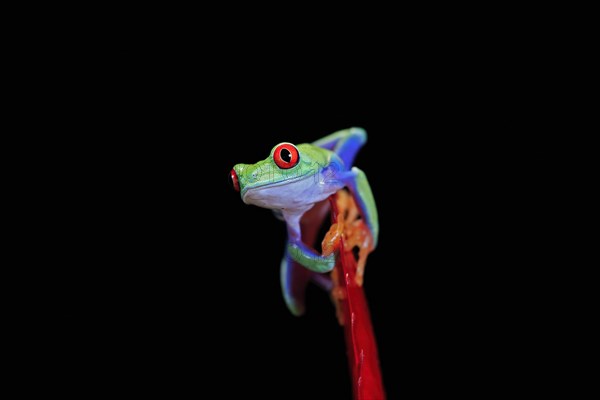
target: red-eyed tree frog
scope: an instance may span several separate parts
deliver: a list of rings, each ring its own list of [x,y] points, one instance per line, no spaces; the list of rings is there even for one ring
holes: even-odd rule
[[[242,202],[273,210],[275,215],[286,222],[288,237],[284,256],[281,265],[281,281],[284,298],[289,309],[295,315],[302,315],[304,311],[304,297],[306,285],[311,280],[326,290],[331,290],[332,284],[327,273],[335,267],[335,252],[325,257],[312,248],[322,222],[327,215],[329,205],[327,201],[328,197],[345,187],[349,189],[371,234],[373,249],[377,244],[379,228],[377,210],[372,192],[364,172],[352,165],[357,152],[366,143],[367,135],[362,128],[351,128],[336,132],[312,143],[295,145],[286,141],[274,146],[266,159],[253,164],[236,164],[230,173],[231,182],[235,190],[241,193]]]

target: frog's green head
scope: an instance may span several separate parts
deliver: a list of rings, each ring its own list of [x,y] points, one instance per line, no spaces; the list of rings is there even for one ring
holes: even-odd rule
[[[313,175],[329,164],[330,155],[327,151],[309,144],[301,144],[297,146],[287,142],[283,142],[274,147],[267,158],[254,164],[236,164],[230,173],[231,182],[235,190],[240,192],[242,199],[245,203],[268,207],[272,206],[272,198],[275,194],[272,188],[288,185],[289,193],[293,192],[292,188],[293,184]]]

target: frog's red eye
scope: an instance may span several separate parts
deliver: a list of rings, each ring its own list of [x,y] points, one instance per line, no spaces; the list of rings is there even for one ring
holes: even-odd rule
[[[230,180],[232,185],[235,191],[236,190],[238,192],[240,191],[238,178],[236,173],[234,169],[233,168],[230,172]]]
[[[276,147],[274,151],[273,156],[274,161],[279,168],[284,169],[288,169],[293,167],[297,165],[299,161],[299,153],[297,149],[293,144],[289,143],[282,143]]]

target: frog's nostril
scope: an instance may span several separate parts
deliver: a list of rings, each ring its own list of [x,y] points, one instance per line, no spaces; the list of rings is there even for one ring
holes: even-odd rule
[[[234,169],[232,169],[229,176],[231,183],[235,191],[236,190],[238,192],[240,191],[238,177]]]

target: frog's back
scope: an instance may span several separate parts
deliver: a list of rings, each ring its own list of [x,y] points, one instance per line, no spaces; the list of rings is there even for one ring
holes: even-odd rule
[[[331,160],[335,155],[335,152],[325,148],[317,146],[313,144],[309,143],[298,144],[297,147],[301,155],[308,157],[311,161],[318,164],[322,166],[326,166],[330,164]]]

